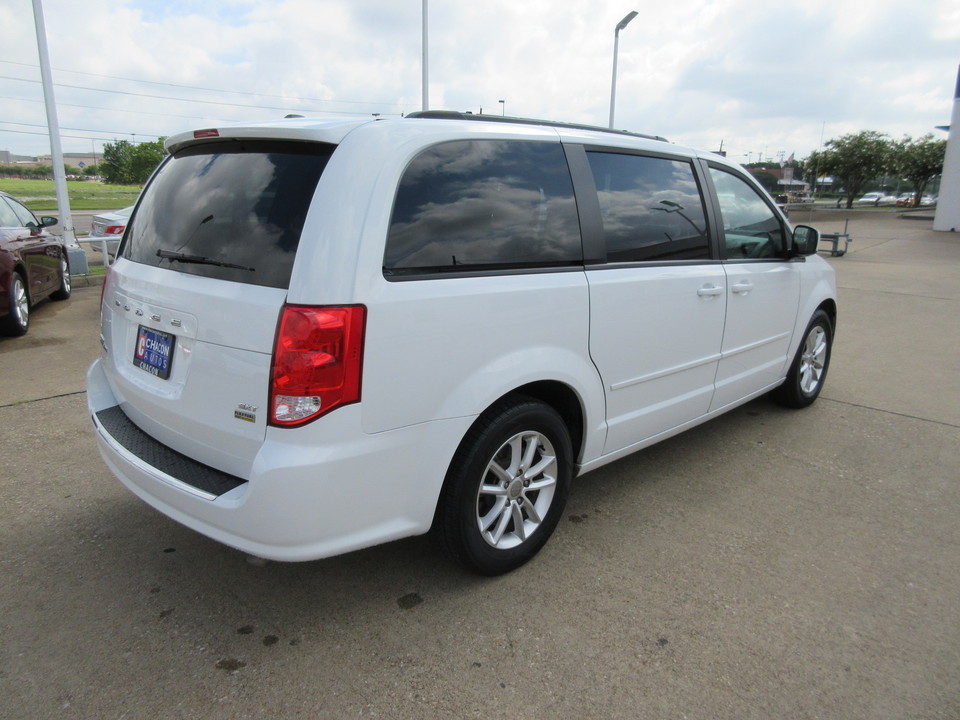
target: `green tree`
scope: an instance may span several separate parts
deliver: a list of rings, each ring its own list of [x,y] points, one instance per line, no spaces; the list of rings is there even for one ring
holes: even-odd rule
[[[755,170],[751,172],[755,178],[768,192],[773,193],[777,192],[779,180],[775,174],[762,170]]]
[[[816,191],[818,179],[826,174],[822,171],[821,155],[821,151],[813,151],[810,155],[801,162],[799,176],[808,183],[813,190]]]
[[[912,205],[917,206],[929,182],[942,173],[943,166],[947,143],[946,139],[935,139],[931,133],[915,140],[907,136],[894,146],[894,169],[900,177],[907,179],[912,183],[915,191]]]
[[[852,207],[854,199],[860,194],[867,183],[891,167],[893,155],[893,145],[887,135],[876,131],[863,131],[855,134],[849,134],[827,141],[825,150],[814,154],[806,163],[812,167],[816,165],[818,175],[833,175],[836,186],[842,186],[846,194],[846,208]]]
[[[131,142],[123,140],[113,143],[105,143],[103,151],[103,159],[100,165],[101,174],[106,182],[112,184],[133,184],[129,169],[130,163],[130,156],[133,146]]]
[[[163,137],[156,141],[134,144],[129,141],[124,140],[104,144],[103,159],[100,166],[101,174],[106,182],[113,184],[140,184],[144,183],[163,158],[165,153],[162,143]]]
[[[135,184],[144,184],[163,159],[166,153],[161,138],[154,142],[146,142],[138,144],[131,149],[129,158],[130,168],[130,174]]]

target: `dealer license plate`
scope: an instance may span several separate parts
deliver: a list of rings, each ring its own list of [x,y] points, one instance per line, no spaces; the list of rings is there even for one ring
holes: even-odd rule
[[[176,337],[172,334],[142,326],[139,327],[133,362],[139,368],[161,379],[169,378]]]

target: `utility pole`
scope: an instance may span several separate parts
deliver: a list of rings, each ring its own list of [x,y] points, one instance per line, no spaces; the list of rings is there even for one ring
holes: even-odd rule
[[[64,164],[53,87],[41,0],[33,0],[33,5],[40,63],[41,74],[51,148],[51,158],[57,201],[64,245],[76,245],[76,239],[67,190]]]

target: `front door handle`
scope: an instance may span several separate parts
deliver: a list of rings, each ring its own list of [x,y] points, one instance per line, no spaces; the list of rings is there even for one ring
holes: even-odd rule
[[[724,294],[724,288],[721,286],[717,286],[713,285],[711,286],[705,286],[697,290],[697,294],[702,297],[709,296],[716,296]]]
[[[752,283],[748,281],[741,281],[732,286],[732,291],[737,294],[745,294],[750,292],[754,287]]]

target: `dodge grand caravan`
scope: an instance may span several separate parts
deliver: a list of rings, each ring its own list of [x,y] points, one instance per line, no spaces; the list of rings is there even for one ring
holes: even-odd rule
[[[820,235],[812,227],[793,227],[749,174],[720,156],[684,149],[659,138],[562,124],[447,113],[419,113],[400,119],[297,119],[184,133],[166,140],[169,155],[142,192],[104,286],[101,313],[102,355],[87,372],[89,407],[105,462],[129,489],[155,508],[201,533],[257,557],[289,561],[322,558],[406,536],[429,533],[452,559],[481,574],[506,573],[540,550],[558,524],[572,479],[767,393],[786,406],[805,407],[817,399],[827,374],[837,313],[833,271],[815,252]]]

